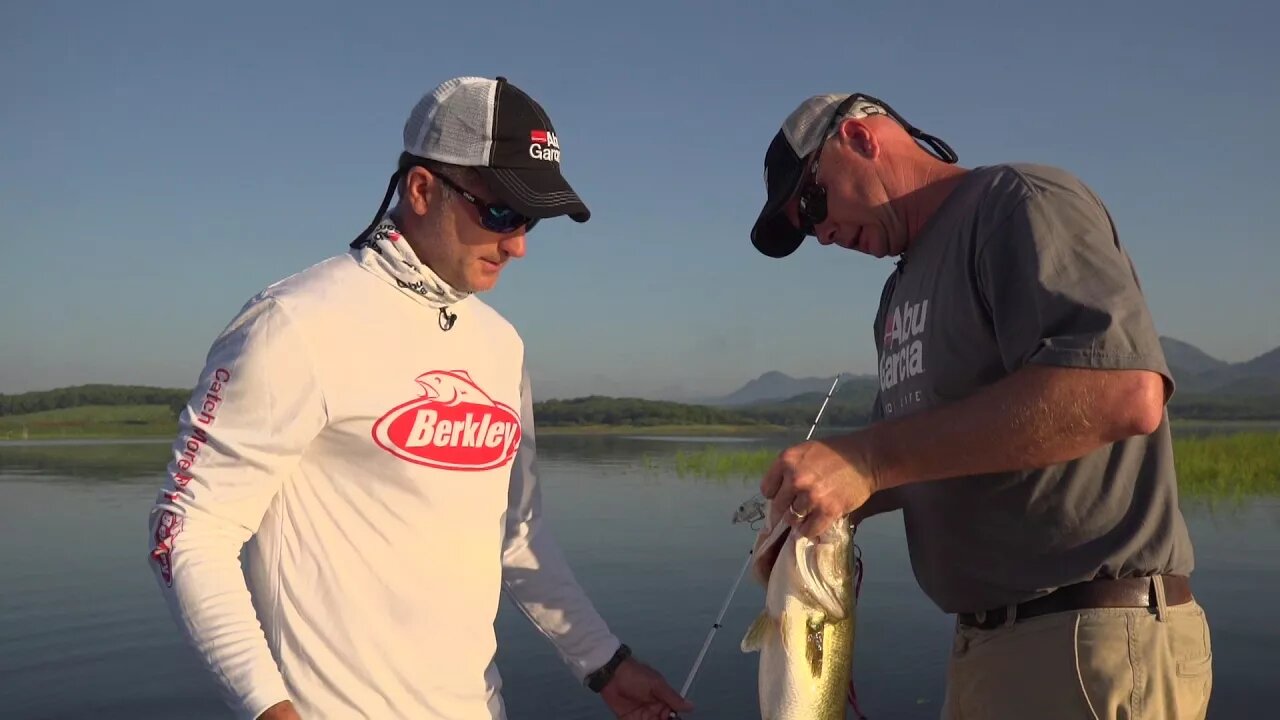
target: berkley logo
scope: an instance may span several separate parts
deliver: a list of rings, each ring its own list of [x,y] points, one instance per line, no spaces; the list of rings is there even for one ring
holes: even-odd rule
[[[393,408],[373,425],[372,435],[378,445],[400,459],[431,467],[465,471],[479,471],[499,467],[509,462],[517,452],[522,434],[518,415],[508,406],[493,400],[462,370],[425,372],[414,380],[423,388],[423,396]]]

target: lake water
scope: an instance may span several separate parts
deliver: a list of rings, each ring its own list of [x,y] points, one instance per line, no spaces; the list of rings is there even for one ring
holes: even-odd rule
[[[0,716],[7,719],[230,718],[192,652],[182,643],[146,564],[146,514],[163,476],[167,443],[0,445]],[[711,480],[678,476],[672,468],[675,452],[700,447],[714,439],[545,436],[539,440],[547,515],[581,581],[617,634],[680,688],[750,547],[752,530],[728,522],[733,509],[757,489],[757,478]],[[1273,714],[1280,677],[1280,622],[1275,611],[1280,584],[1280,502],[1265,497],[1222,504],[1183,499],[1197,553],[1194,590],[1209,614],[1216,662],[1210,718],[1258,717]],[[855,677],[863,710],[872,720],[938,717],[952,623],[920,593],[908,564],[900,515],[875,517],[860,528],[858,540],[866,566],[857,633]],[[574,683],[546,642],[504,601],[497,623],[505,694],[512,720],[609,718],[598,698]],[[763,591],[747,576],[740,586],[689,693],[699,710],[691,718],[738,720],[755,717],[756,656],[740,653],[737,643],[763,602]],[[756,443],[739,439],[727,447],[749,447]]]

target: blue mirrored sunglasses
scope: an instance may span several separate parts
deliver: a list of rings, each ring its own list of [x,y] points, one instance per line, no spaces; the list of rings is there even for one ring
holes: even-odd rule
[[[538,223],[538,218],[530,218],[503,204],[492,203],[482,200],[457,184],[440,172],[432,175],[440,180],[477,208],[481,225],[489,231],[501,234],[512,233],[523,226],[526,232],[530,231]]]

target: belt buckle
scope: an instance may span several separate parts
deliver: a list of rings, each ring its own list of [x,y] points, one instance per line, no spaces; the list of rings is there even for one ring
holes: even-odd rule
[[[994,608],[983,612],[982,628],[986,630],[991,630],[1001,627],[1004,623],[1007,616],[1007,611],[1003,608]]]
[[[967,614],[971,620],[965,623],[962,615],[962,623],[981,630],[989,630],[1000,626],[1003,622],[1003,618],[999,616],[998,609],[992,609],[988,610],[982,610]]]

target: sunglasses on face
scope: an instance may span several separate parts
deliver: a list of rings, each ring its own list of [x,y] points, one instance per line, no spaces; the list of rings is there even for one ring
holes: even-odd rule
[[[812,172],[801,190],[798,202],[798,215],[801,231],[807,236],[816,236],[816,226],[824,221],[827,216],[827,199],[825,187],[816,182],[816,170],[817,164],[815,160]]]
[[[503,234],[511,233],[522,227],[528,232],[537,224],[538,219],[527,217],[508,206],[484,201],[460,186],[441,173],[433,173],[433,176],[440,180],[477,208],[481,226],[494,233]]]
[[[826,188],[816,182],[816,178],[822,150],[826,142],[840,121],[858,100],[865,100],[874,105],[905,128],[911,137],[925,144],[935,157],[949,165],[958,162],[958,157],[952,148],[939,138],[921,131],[910,123],[885,102],[866,94],[856,93],[847,98],[838,105],[821,137],[822,141],[815,153],[808,172],[798,193],[798,218],[802,232],[806,235],[816,235],[815,227],[827,219],[828,209]]]
[[[827,140],[839,121],[856,101],[867,96],[855,94],[846,99],[837,106],[828,124],[821,135],[821,140],[800,189],[798,201],[798,216],[801,231],[807,236],[812,235],[816,236],[816,226],[826,220],[828,210],[826,188],[815,180],[820,161],[820,157]]]

